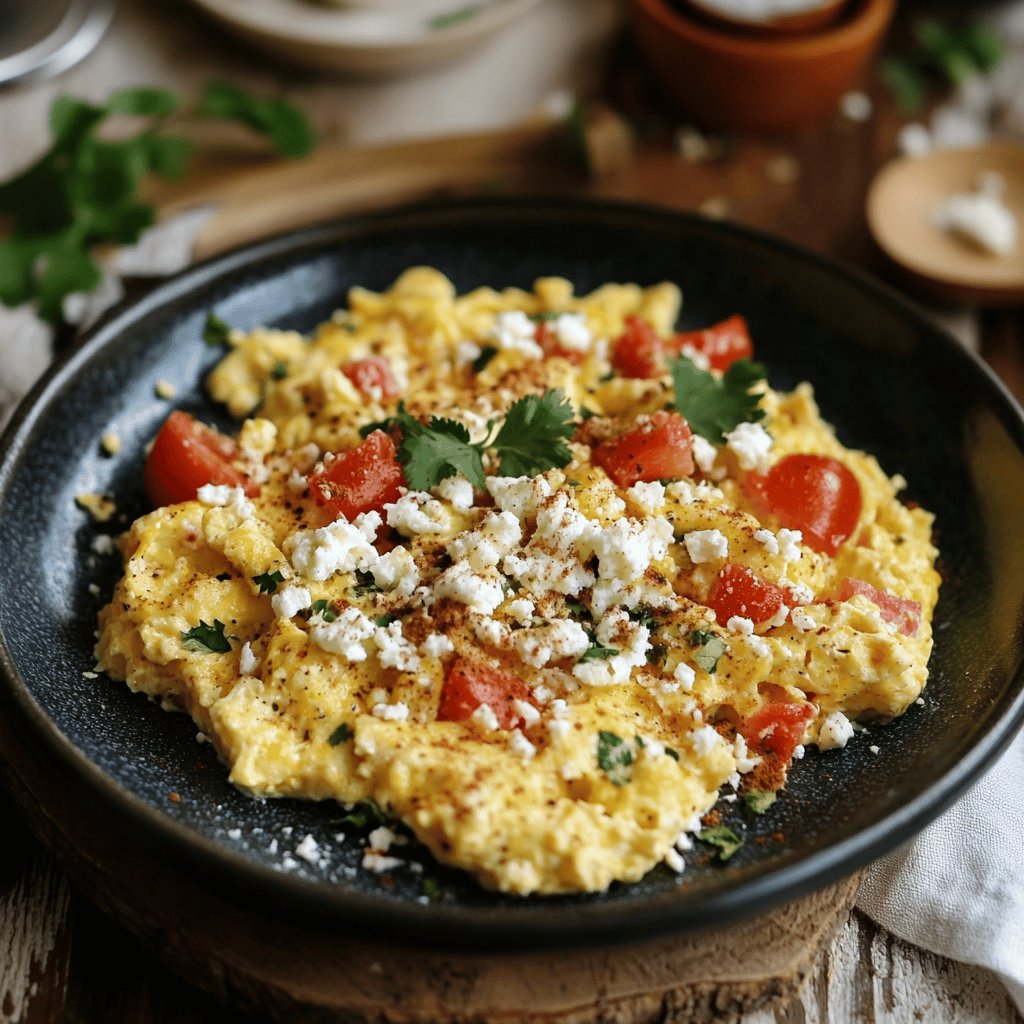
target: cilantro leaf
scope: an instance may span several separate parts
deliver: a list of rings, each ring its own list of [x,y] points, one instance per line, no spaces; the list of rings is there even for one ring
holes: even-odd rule
[[[743,845],[743,839],[736,834],[733,830],[725,826],[702,829],[697,835],[698,840],[718,848],[718,859],[724,862],[731,858]]]
[[[575,432],[573,407],[561,389],[552,389],[541,395],[529,394],[518,400],[509,408],[504,421],[491,445],[499,453],[501,473],[506,476],[532,476],[547,469],[558,468],[569,463],[572,457],[566,442]]]
[[[183,646],[190,651],[199,651],[207,653],[223,653],[231,650],[230,643],[224,634],[225,624],[216,618],[211,626],[201,619],[199,624],[181,634]]]
[[[252,582],[257,585],[260,594],[271,594],[275,592],[279,583],[284,583],[284,578],[283,574],[279,569],[275,571],[258,575],[252,577]]]
[[[692,647],[698,648],[694,658],[700,668],[709,673],[714,673],[720,658],[726,653],[727,645],[720,635],[707,631],[695,630],[690,633],[688,639]]]
[[[354,733],[351,727],[348,723],[343,722],[332,732],[328,738],[329,745],[336,746],[352,739]]]
[[[770,791],[749,791],[744,794],[744,801],[748,810],[757,815],[763,814],[776,802],[777,796],[776,792]]]
[[[687,357],[681,356],[670,363],[674,385],[675,407],[686,419],[692,430],[713,443],[722,443],[725,434],[742,422],[756,422],[764,418],[764,411],[758,408],[760,396],[750,394],[751,387],[765,378],[766,372],[763,365],[747,359],[739,360],[731,365],[721,380],[716,379],[711,373],[701,370]]]
[[[167,116],[177,111],[180,105],[180,98],[170,90],[154,87],[135,87],[116,91],[108,96],[104,108],[107,113],[114,113],[148,117],[153,116]]]
[[[364,828],[370,825],[377,825],[384,824],[388,819],[381,807],[372,798],[357,802],[349,812],[340,819],[342,823],[352,825],[358,828]]]
[[[338,617],[330,602],[326,599],[318,599],[311,604],[309,612],[310,617],[318,615],[322,618],[324,622],[332,622]]]
[[[481,448],[471,443],[468,429],[457,421],[436,417],[431,418],[429,425],[424,425],[408,414],[402,402],[395,417],[403,431],[403,441],[398,454],[403,464],[408,485],[412,490],[427,491],[442,480],[458,473],[465,477],[476,488],[484,487],[484,475]]]
[[[352,591],[354,596],[364,596],[367,594],[380,592],[380,588],[377,584],[373,576],[372,572],[357,569],[354,573],[355,581]]]
[[[285,379],[288,375],[288,367],[286,362],[282,361],[277,361],[271,369],[271,377],[275,380],[280,380]]]
[[[203,330],[203,338],[206,344],[212,346],[228,345],[231,328],[224,320],[211,311],[207,315]]]
[[[619,654],[619,649],[604,646],[595,643],[579,657],[580,661],[595,659],[599,659],[604,660]]]
[[[294,158],[304,156],[310,152],[316,143],[316,133],[302,112],[288,101],[280,98],[262,99],[250,95],[237,86],[224,82],[213,82],[208,84],[199,102],[199,113],[212,118],[238,121],[268,136],[280,154]]]
[[[640,604],[627,612],[629,619],[634,622],[651,630],[657,628],[658,622],[651,607],[645,604]]]
[[[635,758],[633,745],[628,743],[616,734],[602,729],[598,734],[597,751],[598,764],[613,785],[620,786],[631,781],[633,763]]]

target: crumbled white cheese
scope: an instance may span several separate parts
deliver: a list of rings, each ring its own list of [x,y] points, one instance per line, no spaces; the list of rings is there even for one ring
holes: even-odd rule
[[[404,863],[402,859],[391,856],[383,855],[372,850],[367,850],[364,854],[361,863],[363,869],[379,874],[401,867]]]
[[[590,637],[579,623],[568,619],[562,619],[543,626],[513,631],[510,638],[511,645],[523,662],[539,669],[550,661],[564,658],[579,658],[591,645]]]
[[[695,485],[685,480],[671,482],[665,489],[668,497],[684,505],[696,502],[720,502],[724,500],[724,492],[719,488],[705,481],[701,481]]]
[[[115,545],[111,536],[107,534],[97,534],[92,540],[90,546],[95,553],[101,555],[107,555],[112,553],[115,549]]]
[[[349,606],[342,611],[333,622],[325,622],[319,614],[310,620],[310,635],[314,643],[326,652],[341,655],[351,662],[358,662],[366,659],[367,653],[364,642],[374,635],[377,627],[365,614],[355,607]]]
[[[301,842],[296,847],[294,852],[296,856],[301,858],[311,864],[317,864],[319,860],[319,845],[315,839],[311,834],[307,834]]]
[[[534,601],[526,597],[518,597],[509,603],[508,608],[508,613],[515,621],[524,626],[531,622],[535,614],[536,608]]]
[[[665,502],[665,486],[658,481],[638,482],[627,490],[628,497],[645,513],[655,513],[663,507]]]
[[[515,579],[532,594],[539,597],[551,592],[559,593],[568,596],[576,596],[584,589],[594,584],[594,576],[575,555],[551,555],[542,550],[527,548],[522,556],[512,554],[505,557],[502,563],[502,571]]]
[[[709,756],[720,746],[726,742],[711,725],[703,725],[690,734],[690,738],[695,754],[702,759]]]
[[[573,669],[573,675],[586,685],[595,686],[617,685],[628,682],[633,668],[646,664],[647,653],[650,648],[650,632],[647,627],[632,621],[624,609],[616,608],[608,612],[598,624],[595,633],[597,642],[603,646],[615,649],[617,653],[606,658],[578,662]]]
[[[746,774],[752,771],[761,763],[761,757],[755,754],[750,753],[745,739],[741,734],[737,734],[733,742],[733,751],[736,761],[736,770],[738,774]]]
[[[476,573],[468,562],[463,560],[455,563],[439,576],[433,585],[432,594],[435,600],[447,598],[466,605],[470,610],[489,616],[496,610],[505,598],[500,577],[496,574],[485,575]]]
[[[425,639],[420,646],[420,651],[423,656],[436,658],[440,658],[454,651],[454,643],[446,636],[439,633],[431,633]]]
[[[753,634],[754,630],[754,622],[749,618],[734,615],[729,618],[725,626],[729,631],[749,636]]]
[[[791,621],[795,628],[801,632],[808,632],[816,630],[818,628],[814,619],[805,611],[801,607],[797,607],[792,610],[790,617]]]
[[[585,516],[573,505],[570,498],[563,491],[541,502],[536,514],[536,527],[532,540],[534,545],[553,552],[567,553],[578,545],[585,545],[592,541],[600,531],[600,527]]]
[[[587,324],[585,314],[581,313],[562,313],[550,323],[550,328],[558,339],[559,346],[565,350],[577,352],[585,352],[592,346],[593,336]]]
[[[592,542],[594,554],[598,557],[599,567],[598,573],[601,578],[614,578],[626,583],[636,579],[644,574],[652,561],[663,559],[673,538],[672,524],[665,517],[648,517],[642,522],[632,519],[618,519],[599,533]]]
[[[283,546],[296,573],[312,580],[324,581],[337,572],[370,571],[380,558],[367,535],[375,520],[379,526],[380,518],[377,513],[372,513],[373,518],[361,516],[351,523],[343,517],[325,527],[314,530],[299,531],[286,538]]]
[[[673,676],[685,692],[691,692],[696,676],[695,670],[689,665],[684,662],[679,662],[673,672]]]
[[[404,546],[397,546],[382,556],[372,565],[371,570],[375,584],[383,591],[387,592],[398,598],[408,598],[413,594],[420,582],[419,570],[412,554]]]
[[[685,866],[685,861],[679,852],[675,848],[670,848],[665,852],[664,861],[667,867],[680,874],[684,872]]]
[[[448,548],[454,561],[466,560],[475,572],[482,572],[498,564],[503,557],[517,548],[522,538],[521,522],[510,511],[488,512],[476,529],[462,534],[454,539]]]
[[[521,310],[503,311],[497,315],[490,336],[501,349],[520,352],[530,357],[539,358],[543,356],[543,351],[536,341],[537,324]]]
[[[778,532],[777,537],[779,548],[779,552],[784,562],[792,562],[799,561],[803,555],[800,546],[803,539],[802,531],[782,528]]]
[[[778,555],[780,551],[778,537],[768,529],[757,529],[753,535],[753,539],[763,545],[768,554],[773,555]]]
[[[258,666],[258,660],[253,651],[250,642],[246,641],[243,645],[240,651],[239,664],[239,670],[242,675],[252,675]]]
[[[385,721],[406,722],[409,717],[409,708],[404,702],[397,702],[393,704],[381,703],[374,704],[371,710],[373,716]]]
[[[242,519],[246,519],[253,515],[256,507],[247,499],[243,488],[224,485],[205,484],[197,489],[197,499],[206,504],[219,507],[229,507]]]
[[[698,468],[707,476],[712,476],[718,455],[717,447],[701,435],[694,435],[691,440],[693,457]]]
[[[702,564],[724,559],[728,556],[729,549],[728,540],[722,532],[716,529],[691,531],[685,535],[684,542],[691,561],[695,564]]]
[[[514,729],[509,736],[509,748],[525,761],[531,760],[534,756],[536,752],[536,748],[519,729]]]
[[[306,588],[295,586],[287,586],[274,593],[271,599],[272,606],[276,616],[281,619],[290,619],[300,611],[310,607],[312,603],[311,593]]]
[[[482,642],[500,649],[508,644],[511,632],[506,624],[489,617],[483,616],[476,619],[473,624],[476,637]]]
[[[621,606],[632,609],[642,604],[657,610],[674,610],[678,608],[678,602],[669,584],[656,584],[642,578],[628,583],[623,583],[616,579],[602,579],[595,582],[591,591],[590,609],[595,619],[600,619],[612,606]]]
[[[488,731],[496,731],[499,727],[499,722],[493,710],[487,703],[483,703],[476,708],[470,717],[470,719]]]
[[[534,477],[487,477],[485,483],[487,489],[494,499],[498,508],[503,511],[509,511],[520,520],[535,515],[538,505],[546,498],[552,495],[552,487],[543,475]]]
[[[462,511],[467,511],[473,507],[474,497],[472,484],[459,474],[445,478],[433,489],[439,497],[448,502],[455,508]]]
[[[382,668],[394,667],[401,671],[416,671],[420,666],[420,660],[414,645],[402,635],[402,622],[396,621],[384,627],[377,627],[373,636],[374,643],[379,652],[379,661]]]
[[[388,525],[404,535],[410,537],[425,534],[446,533],[452,526],[451,515],[442,503],[425,492],[409,491],[396,502],[384,505]]]
[[[517,699],[512,702],[514,708],[527,727],[531,726],[540,720],[541,715],[535,706],[527,701]]]
[[[552,739],[561,739],[568,735],[572,730],[572,724],[568,720],[562,719],[552,719],[547,722],[548,731]]]
[[[841,711],[834,711],[825,718],[821,726],[818,739],[818,748],[823,751],[838,748],[843,748],[854,735],[853,727],[849,719]]]
[[[804,584],[790,584],[789,588],[792,599],[796,605],[804,605],[813,603],[815,599],[813,591],[809,587]]]
[[[785,624],[790,612],[789,606],[783,603],[779,607],[774,615],[765,623],[768,628],[780,627]]]
[[[736,454],[741,469],[748,471],[762,471],[767,468],[769,455],[773,445],[773,439],[760,423],[742,422],[725,435],[726,446]]]

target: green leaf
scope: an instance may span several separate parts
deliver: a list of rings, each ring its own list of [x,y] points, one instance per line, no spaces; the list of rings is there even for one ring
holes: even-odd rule
[[[229,346],[231,327],[227,323],[213,312],[208,312],[203,331],[203,338],[207,345],[214,346]]]
[[[398,619],[398,616],[391,613],[387,613],[375,618],[374,621],[375,625],[380,628],[385,628]]]
[[[33,286],[33,264],[36,254],[35,248],[30,244],[18,239],[0,239],[0,301],[9,306],[15,306],[26,301],[32,296]]]
[[[336,746],[352,739],[354,735],[352,728],[348,723],[341,723],[330,735],[328,738],[329,745]]]
[[[721,380],[716,379],[711,373],[701,370],[687,357],[681,356],[670,363],[675,389],[675,406],[686,419],[691,429],[713,443],[722,443],[725,434],[742,422],[756,422],[764,418],[764,411],[758,408],[760,396],[750,393],[750,389],[765,378],[766,372],[763,365],[747,359],[737,361],[730,366]]]
[[[473,361],[471,365],[474,373],[480,375],[498,353],[498,349],[495,346],[482,346],[480,353]]]
[[[63,300],[67,295],[77,292],[89,292],[99,284],[102,274],[99,267],[86,250],[79,248],[56,248],[45,255],[45,269],[35,278],[40,317],[52,323],[59,323],[63,318]]]
[[[333,622],[338,617],[331,603],[326,599],[318,599],[312,603],[309,611],[310,617],[318,615],[322,618],[324,622]]]
[[[194,152],[194,146],[191,141],[183,137],[148,134],[144,138],[144,143],[148,151],[148,158],[150,170],[169,180],[179,180],[185,176],[188,164]]]
[[[272,368],[270,374],[274,380],[280,380],[285,379],[288,375],[288,365],[283,361],[278,361]]]
[[[284,578],[283,574],[279,569],[275,571],[258,575],[252,577],[252,582],[257,585],[260,594],[271,594],[275,592],[279,584],[284,582]]]
[[[151,117],[160,117],[167,116],[177,111],[180,105],[179,97],[173,92],[163,88],[143,86],[118,90],[109,95],[104,106],[106,112],[111,113]]]
[[[403,431],[403,441],[398,454],[403,464],[408,485],[413,490],[428,491],[442,480],[458,473],[465,477],[477,489],[484,487],[484,473],[480,448],[470,443],[469,429],[457,421],[433,417],[426,427],[406,412],[404,404],[400,402],[396,418]]]
[[[225,624],[216,618],[211,626],[201,619],[199,624],[181,634],[183,646],[190,651],[199,651],[207,653],[223,653],[231,650],[230,643],[224,634]]]
[[[680,756],[677,750],[673,748],[665,746],[665,753],[674,760],[678,762],[680,761]]]
[[[572,618],[591,618],[590,613],[584,605],[579,601],[568,597],[564,602],[566,610]]]
[[[440,882],[436,879],[430,876],[425,876],[422,881],[422,894],[433,903],[443,898],[443,888]]]
[[[95,126],[106,117],[106,109],[66,95],[57,96],[51,106],[49,115],[50,131],[54,138],[54,149],[64,149],[76,147],[84,135],[91,133]]]
[[[689,634],[688,638],[691,646],[697,648],[694,658],[698,666],[708,673],[714,673],[721,657],[726,653],[727,645],[723,638],[714,633],[699,630],[695,630]]]
[[[207,85],[199,104],[199,113],[212,118],[238,121],[268,136],[280,154],[295,158],[307,155],[316,143],[316,134],[304,114],[287,100],[278,98],[265,100],[252,96],[233,84],[222,82],[212,82]]]
[[[743,839],[736,834],[733,830],[725,826],[703,829],[696,835],[700,841],[714,846],[718,848],[718,859],[724,862],[731,858],[743,845]]]
[[[461,23],[471,18],[479,13],[479,6],[468,6],[448,13],[439,14],[430,18],[429,23],[430,28],[434,30],[441,30]]]
[[[777,797],[777,793],[772,791],[747,791],[744,795],[744,801],[746,806],[753,814],[760,815],[765,813],[776,801]]]
[[[349,812],[340,819],[342,823],[350,824],[358,828],[364,828],[370,825],[377,825],[384,824],[388,819],[381,807],[372,798],[357,802]]]
[[[634,622],[652,631],[657,628],[658,622],[653,611],[648,605],[640,604],[627,612],[629,619]]]
[[[613,785],[620,786],[630,782],[632,775],[632,766],[635,759],[634,746],[614,733],[602,730],[598,733],[597,750],[597,762]]]
[[[582,654],[579,659],[581,661],[597,659],[603,660],[619,654],[619,649],[607,647],[595,643]]]
[[[356,582],[352,589],[353,596],[364,596],[368,594],[380,592],[380,588],[376,583],[372,573],[368,571],[361,570],[357,570],[353,573]]]
[[[1006,58],[1006,45],[1001,35],[992,25],[986,22],[979,21],[970,23],[963,29],[963,44],[973,57],[978,70],[988,74]]]
[[[539,396],[532,394],[524,396],[510,407],[503,423],[491,445],[499,454],[501,474],[508,476],[533,476],[547,469],[563,467],[571,461],[572,456],[566,442],[575,432],[573,407],[560,389],[552,389]]]

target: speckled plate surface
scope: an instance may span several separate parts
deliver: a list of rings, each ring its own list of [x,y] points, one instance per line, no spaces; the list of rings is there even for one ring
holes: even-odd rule
[[[406,209],[365,216],[257,245],[189,271],[114,314],[53,369],[22,407],[4,438],[0,474],[0,708],[96,815],[127,834],[140,855],[168,857],[203,884],[261,903],[269,913],[297,913],[364,932],[373,929],[419,941],[535,950],[545,945],[607,943],[738,919],[834,880],[903,842],[946,807],[990,763],[1024,718],[1024,544],[1024,422],[1020,411],[987,370],[900,298],[864,277],[781,242],[728,226],[644,207],[547,201],[483,201]],[[103,677],[89,678],[95,616],[118,576],[118,560],[96,538],[115,534],[145,509],[140,473],[144,446],[173,407],[228,424],[202,391],[201,380],[221,354],[202,343],[202,324],[209,309],[242,328],[264,323],[307,331],[342,304],[349,285],[384,288],[408,265],[439,266],[463,291],[480,285],[529,285],[538,275],[564,274],[583,292],[605,281],[678,281],[685,294],[682,327],[706,324],[736,311],[746,315],[773,386],[784,389],[809,379],[844,444],[873,451],[887,471],[909,479],[908,497],[936,512],[943,584],[936,616],[936,641],[925,700],[896,722],[857,736],[845,750],[809,755],[793,769],[788,790],[764,816],[751,820],[733,808],[729,822],[747,838],[743,849],[724,866],[694,855],[681,878],[660,866],[638,884],[615,886],[605,895],[551,899],[498,897],[421,856],[422,870],[398,869],[386,880],[357,870],[363,832],[335,805],[253,800],[230,787],[225,770],[185,716],[171,714]],[[114,522],[96,525],[72,500],[80,491],[112,491],[120,512]],[[312,863],[294,855],[305,835],[314,835],[323,855]],[[125,445],[115,458],[101,455],[100,436],[116,430]],[[154,396],[158,378],[176,385],[174,401]]]

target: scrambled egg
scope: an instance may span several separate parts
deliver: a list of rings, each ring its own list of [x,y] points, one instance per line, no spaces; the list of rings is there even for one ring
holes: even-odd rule
[[[608,285],[582,298],[562,279],[541,279],[532,291],[481,289],[461,297],[437,271],[416,267],[381,294],[355,288],[345,309],[308,339],[288,331],[231,332],[231,350],[208,379],[209,391],[244,421],[236,462],[260,493],[211,484],[194,499],[158,509],[136,521],[123,540],[125,574],[100,618],[98,662],[109,675],[188,712],[215,744],[235,784],[255,794],[353,802],[371,798],[406,825],[441,861],[470,871],[487,887],[520,894],[601,891],[614,881],[636,881],[662,860],[681,871],[681,850],[725,787],[762,791],[781,787],[791,753],[770,743],[773,726],[744,735],[743,723],[779,703],[807,710],[795,741],[840,747],[852,733],[849,720],[899,716],[925,687],[938,582],[929,513],[897,501],[897,486],[868,454],[844,449],[819,415],[808,384],[785,396],[762,386],[763,421],[715,445],[694,439],[698,467],[686,478],[616,487],[592,458],[593,446],[671,403],[672,377],[628,378],[610,374],[610,349],[629,316],[642,318],[664,337],[671,336],[681,300],[675,286]],[[368,356],[384,357],[412,417],[453,417],[477,442],[520,397],[560,388],[582,420],[565,465],[524,477],[495,476],[492,452],[484,490],[456,475],[349,520],[326,521],[308,480],[331,456],[361,444],[360,428],[394,414],[397,400],[372,383],[359,388],[341,367]],[[742,482],[795,452],[836,458],[852,472],[863,499],[854,530],[833,555],[814,550],[755,503]],[[742,566],[789,596],[768,622],[737,615],[719,623],[707,597],[726,563]],[[439,718],[450,676],[461,662],[521,685],[502,710],[482,701],[468,716]],[[904,627],[873,591],[839,592],[848,577],[921,608],[916,630]],[[552,347],[542,352],[540,323]]]

